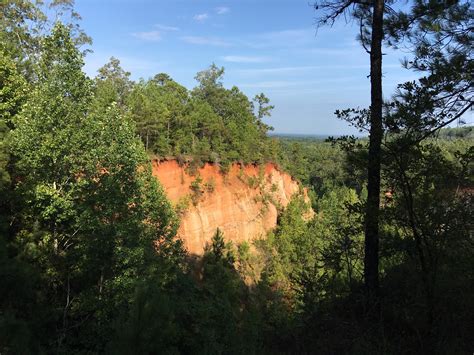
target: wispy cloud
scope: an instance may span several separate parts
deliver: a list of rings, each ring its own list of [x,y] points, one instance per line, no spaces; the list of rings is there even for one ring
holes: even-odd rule
[[[311,88],[321,86],[328,88],[328,84],[341,83],[357,82],[358,78],[356,77],[340,77],[338,78],[332,78],[312,80],[303,80],[299,81],[289,80],[285,81],[279,80],[275,80],[263,81],[251,83],[244,83],[239,85],[240,87],[249,88],[263,88],[270,89],[289,88],[293,88],[297,87],[302,88]]]
[[[328,68],[325,66],[290,66],[288,67],[282,67],[254,69],[246,69],[238,70],[239,73],[244,74],[278,74],[298,72],[304,72],[314,70]]]
[[[322,70],[325,71],[335,69],[345,70],[346,69],[365,69],[369,68],[369,64],[335,64],[321,65],[299,66],[276,67],[266,68],[256,68],[236,70],[240,74],[271,74],[300,73]],[[394,67],[394,65],[390,64],[383,67],[385,68]]]
[[[177,27],[164,25],[160,24],[156,24],[154,27],[160,30],[165,31],[179,31],[179,28]]]
[[[154,30],[156,31],[140,32],[138,32],[132,33],[133,36],[139,39],[146,41],[152,41],[156,42],[161,40],[162,38],[161,33],[162,32]]]
[[[249,56],[227,55],[229,56],[225,56],[221,57],[221,59],[227,62],[242,63],[262,63],[270,61],[271,59],[267,57]]]
[[[218,15],[222,15],[227,13],[230,12],[230,8],[228,7],[220,6],[222,7],[216,7],[215,10]]]
[[[219,38],[215,37],[211,37],[191,36],[184,36],[180,38],[183,41],[191,44],[202,45],[216,46],[225,47],[231,46],[231,43]]]
[[[203,14],[196,14],[193,18],[195,21],[200,22],[201,22],[201,23],[206,21],[209,17],[210,16],[206,13],[201,13]]]
[[[242,44],[254,48],[281,47],[297,46],[302,45],[306,45],[314,40],[315,30],[311,28],[307,29],[290,29],[278,31],[273,31],[256,34],[250,37],[246,40],[242,41]]]
[[[156,30],[137,32],[132,33],[132,36],[141,40],[146,41],[152,41],[157,42],[162,40],[163,38],[163,34],[168,32],[179,31],[178,27],[164,25],[162,24],[156,24],[152,27],[156,28]]]
[[[360,83],[368,83],[369,64],[334,64],[320,65],[276,67],[259,68],[237,69],[232,72],[244,80],[252,82],[247,85],[241,85],[244,87],[251,87],[274,88],[278,85],[273,83],[281,83],[281,80],[291,80],[292,84],[288,84],[285,86],[295,86],[296,80],[300,83],[319,85],[323,83],[331,84],[340,83],[344,83],[344,90],[346,90],[346,84],[350,81]],[[398,77],[394,80],[388,78],[384,81],[384,85],[388,87],[394,87],[397,83],[405,81]],[[384,68],[384,74],[389,72],[394,69],[398,70],[400,66],[395,64],[387,64]],[[318,78],[313,82],[308,82],[309,78]],[[409,77],[408,80],[413,80],[415,77]],[[255,84],[251,83],[255,80]]]
[[[330,56],[349,56],[354,54],[355,53],[364,52],[364,49],[361,47],[357,47],[335,48],[325,48],[321,47],[319,48],[314,48],[306,50],[307,53],[319,55]]]
[[[120,60],[121,66],[127,71],[131,72],[132,79],[137,79],[141,77],[147,77],[152,73],[163,72],[167,71],[169,67],[169,63],[164,61],[157,61],[153,59],[149,59],[142,56],[132,56],[121,53],[114,52],[113,55]],[[97,70],[109,61],[113,53],[103,52],[94,52],[86,56],[84,70],[91,77],[97,76]]]
[[[281,88],[298,85],[299,83],[288,81],[263,81],[261,82],[250,83],[244,84],[240,84],[240,87],[247,88],[264,88],[268,89],[273,88]]]

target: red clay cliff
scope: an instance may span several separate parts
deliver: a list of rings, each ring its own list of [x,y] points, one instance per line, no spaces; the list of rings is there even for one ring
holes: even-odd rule
[[[189,253],[201,255],[207,243],[209,243],[217,228],[221,229],[226,239],[238,244],[244,241],[250,241],[264,235],[276,226],[278,209],[286,207],[292,196],[301,191],[300,184],[288,174],[280,170],[276,165],[269,163],[260,166],[233,164],[227,174],[221,173],[219,166],[207,162],[203,167],[197,169],[192,176],[187,167],[179,165],[177,161],[171,160],[160,161],[153,160],[153,175],[157,177],[164,189],[168,197],[180,211],[181,221],[178,236],[182,238]]]

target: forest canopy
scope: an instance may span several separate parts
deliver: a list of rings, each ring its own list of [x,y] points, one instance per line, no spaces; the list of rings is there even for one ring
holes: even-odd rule
[[[99,70],[99,74],[94,81],[97,98],[105,105],[117,101],[124,114],[130,117],[136,124],[138,133],[147,151],[160,157],[175,157],[181,160],[194,160],[218,163],[225,166],[234,161],[240,161],[246,163],[260,163],[271,160],[275,160],[277,152],[276,144],[266,133],[272,128],[264,123],[263,119],[270,114],[272,107],[264,94],[257,95],[252,101],[235,86],[227,90],[223,85],[224,69],[212,64],[209,68],[198,73],[195,78],[199,85],[190,91],[172,79],[168,74],[160,73],[147,80],[142,79],[135,83],[129,80],[129,74],[122,69],[118,60],[112,57],[110,62]]]

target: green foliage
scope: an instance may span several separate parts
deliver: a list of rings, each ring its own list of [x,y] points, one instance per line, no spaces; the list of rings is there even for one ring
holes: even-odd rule
[[[9,155],[8,143],[9,131],[5,123],[0,120],[0,191],[3,195],[8,188],[11,182],[10,175],[8,171]]]
[[[349,154],[338,146],[331,143],[319,140],[313,140],[293,138],[279,138],[281,147],[279,162],[291,175],[295,177],[305,185],[310,187],[319,197],[335,188],[343,186],[350,186],[360,192],[364,176],[357,163],[361,159],[360,154]]]
[[[209,261],[211,264],[216,263],[222,264],[224,266],[232,269],[235,259],[232,248],[232,244],[226,244],[224,238],[222,231],[218,227],[212,239],[205,256],[204,260],[204,264]]]
[[[2,20],[0,22],[0,51],[9,54],[16,64],[20,73],[22,73],[28,81],[33,81],[36,79],[33,71],[38,59],[38,53],[42,51],[41,42],[45,35],[51,31],[56,21],[61,21],[70,31],[72,40],[77,47],[86,44],[90,44],[91,40],[80,27],[78,23],[80,16],[73,8],[74,1],[68,0],[41,1],[19,0],[5,0],[0,3],[0,11]]]
[[[262,288],[267,284],[283,293],[279,304],[287,305],[286,312],[279,308],[278,315],[286,314],[277,329],[285,328],[306,349],[317,347],[329,352],[345,351],[393,353],[407,349],[415,350],[425,346],[433,351],[449,352],[450,347],[461,353],[470,343],[467,336],[472,312],[464,312],[459,309],[471,309],[466,305],[473,289],[460,285],[471,284],[473,253],[470,243],[472,211],[472,139],[432,139],[409,148],[403,141],[404,135],[386,137],[382,175],[382,185],[385,190],[382,198],[380,271],[383,302],[383,321],[377,323],[376,327],[383,327],[384,333],[363,321],[365,313],[362,284],[363,256],[363,216],[365,197],[365,190],[357,188],[364,182],[363,174],[355,175],[366,164],[365,157],[366,142],[347,138],[339,140],[340,146],[327,145],[328,149],[340,152],[342,158],[336,166],[342,172],[336,186],[327,187],[312,197],[316,217],[306,224],[292,202],[280,218],[277,230],[265,241],[258,242],[265,267],[260,284]],[[313,158],[314,151],[311,147],[326,144],[321,142],[300,141],[300,157],[306,161]],[[322,336],[330,327],[330,333],[344,334],[348,342],[340,342],[340,337]],[[283,154],[294,154],[293,146],[282,140]],[[418,336],[402,335],[401,329],[413,329]],[[294,345],[290,340],[285,340],[281,346]],[[441,130],[438,137],[449,137],[447,133]],[[462,326],[454,321],[455,316],[462,320]],[[462,345],[449,339],[462,339]],[[328,175],[328,183],[336,182]],[[333,156],[334,152],[330,152],[322,157]],[[343,185],[357,187],[355,191]],[[324,171],[324,166],[314,165]]]
[[[259,183],[258,178],[257,176],[247,176],[247,182],[246,180],[247,185],[251,188],[255,188],[259,187]]]
[[[19,112],[26,99],[28,90],[26,81],[19,71],[14,61],[6,52],[0,51],[0,119],[9,129],[13,128],[12,118]]]
[[[211,179],[207,180],[203,185],[205,189],[208,193],[213,193],[215,189],[216,185],[215,179],[211,177]]]
[[[384,216],[389,226],[398,226],[388,230],[392,242],[404,247],[397,253],[404,259],[387,271],[390,277],[388,282],[393,282],[394,275],[404,275],[409,271],[402,268],[406,264],[418,269],[418,273],[411,275],[407,282],[417,285],[416,289],[423,305],[420,311],[418,329],[427,336],[424,342],[432,342],[434,334],[441,338],[452,336],[459,338],[465,337],[464,330],[452,324],[448,329],[432,319],[435,317],[451,324],[451,312],[457,312],[447,305],[445,295],[463,288],[453,279],[464,279],[466,283],[470,283],[473,275],[468,271],[472,266],[472,257],[474,251],[470,245],[472,234],[470,221],[473,217],[471,208],[472,198],[470,191],[472,181],[468,172],[469,166],[468,160],[472,161],[472,142],[462,151],[449,155],[449,144],[436,144],[436,142],[427,142],[397,152],[396,157],[389,153],[392,158],[385,166],[387,179],[395,192],[393,201],[386,208]],[[416,301],[407,294],[399,297],[408,297],[403,306],[413,312],[411,308]],[[443,340],[434,345],[440,349],[446,349],[451,346],[449,341]],[[456,297],[458,304],[465,304],[466,300],[464,296]],[[452,273],[453,269],[459,274],[456,278]],[[396,139],[391,144],[400,145]],[[385,253],[395,254],[389,249]],[[455,149],[463,147],[459,143]],[[471,313],[463,316],[473,317]],[[467,293],[473,292],[469,289]]]
[[[181,197],[177,203],[176,202],[175,210],[178,215],[181,216],[185,214],[189,207],[190,202],[191,204],[192,198],[188,195],[184,195],[186,196]]]
[[[198,161],[208,161],[220,164],[224,167],[233,161],[254,162],[261,162],[275,158],[275,148],[266,134],[270,127],[261,122],[262,116],[269,116],[271,108],[268,104],[268,97],[260,96],[260,110],[257,117],[253,112],[253,103],[235,87],[229,90],[224,88],[222,84],[223,69],[213,65],[208,69],[197,74],[198,86],[191,91],[178,84],[165,74],[160,74],[147,81],[142,80],[134,85],[129,97],[125,100],[132,116],[137,124],[138,130],[146,149],[160,156],[186,156]]]
[[[463,114],[472,108],[473,100],[472,76],[474,63],[472,59],[473,54],[472,39],[472,3],[468,1],[458,1],[435,4],[430,2],[417,1],[409,11],[402,9],[392,14],[387,22],[388,38],[391,44],[396,46],[407,45],[412,49],[414,55],[412,59],[404,63],[407,68],[418,72],[424,76],[416,81],[403,83],[398,86],[399,92],[389,106],[389,113],[385,120],[389,130],[396,133],[406,129],[417,140],[421,140],[431,135],[439,129],[446,126],[450,123],[463,120]]]
[[[97,104],[101,107],[105,107],[110,106],[113,102],[117,103],[120,108],[123,108],[132,88],[132,83],[129,78],[130,74],[129,72],[125,72],[120,66],[120,61],[112,56],[109,62],[98,70],[99,75],[95,78],[94,87]]]
[[[347,214],[347,209],[358,203],[357,195],[353,190],[346,188],[341,188],[332,191],[317,200],[318,210],[313,220],[306,222],[303,216],[307,213],[308,207],[302,197],[292,200],[279,219],[278,227],[273,236],[268,239],[269,245],[265,248],[273,248],[277,254],[271,261],[268,273],[269,280],[281,285],[293,303],[292,307],[302,310],[306,307],[312,307],[313,302],[332,296],[329,292],[342,293],[350,291],[352,285],[361,279],[361,252],[362,241],[361,230],[356,228],[354,224],[360,221],[360,213]]]
[[[110,352],[117,353],[141,352],[146,353],[160,352],[169,353],[207,353],[211,354],[256,352],[260,350],[259,328],[262,324],[248,290],[234,267],[234,258],[231,245],[225,243],[221,230],[217,230],[202,260],[200,269],[201,275],[198,281],[190,274],[182,274],[172,280],[164,287],[157,286],[160,281],[144,284],[139,288],[130,314],[119,327],[118,337],[110,345]]]
[[[198,176],[191,182],[190,187],[192,194],[191,198],[192,200],[194,205],[197,205],[203,194],[204,190],[203,191],[202,180],[203,182],[202,177]]]
[[[470,140],[474,139],[474,127],[472,126],[460,126],[462,127],[450,128],[445,128],[439,131],[438,132],[438,137],[444,140],[448,140],[463,139]]]
[[[267,97],[262,93],[259,94],[254,97],[254,101],[257,105],[257,112],[256,117],[260,120],[262,120],[264,116],[269,116],[271,115],[271,111],[272,109],[273,111],[274,107],[273,105],[269,105],[270,101],[268,97]],[[267,127],[267,129],[272,129],[269,127]]]
[[[10,216],[11,194],[11,176],[10,136],[10,132],[14,127],[13,119],[21,110],[27,98],[27,90],[28,86],[26,81],[19,71],[13,59],[7,53],[0,50],[0,194],[2,198],[0,202],[0,234],[7,234]]]
[[[21,114],[14,118],[15,129],[12,133],[12,152],[17,159],[16,191],[19,201],[16,212],[21,225],[14,242],[21,261],[34,265],[42,280],[36,291],[42,299],[48,300],[44,307],[49,310],[50,316],[46,323],[38,324],[57,336],[36,339],[44,346],[62,351],[70,347],[100,351],[111,330],[102,324],[109,324],[119,314],[127,310],[137,284],[153,275],[158,263],[180,257],[179,245],[172,240],[176,229],[175,217],[159,186],[153,177],[141,144],[135,137],[133,124],[121,116],[114,106],[104,110],[90,109],[92,97],[91,83],[82,72],[82,57],[71,41],[68,30],[62,24],[57,24],[52,34],[44,39],[45,52],[41,60],[38,73],[39,83],[33,91]],[[98,331],[104,339],[101,343],[90,341]],[[159,254],[155,251],[154,243],[160,243]]]

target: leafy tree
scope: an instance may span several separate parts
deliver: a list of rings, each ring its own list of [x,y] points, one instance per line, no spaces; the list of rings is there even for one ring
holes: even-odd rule
[[[168,112],[162,101],[162,98],[157,95],[157,93],[152,93],[153,88],[157,88],[157,85],[147,85],[142,81],[137,83],[130,95],[129,99],[131,110],[131,115],[136,123],[138,131],[143,142],[146,150],[150,150],[166,154],[170,150],[164,138],[167,138],[162,134],[157,134],[164,131],[164,116],[168,116]]]
[[[469,194],[455,194],[466,185],[466,159],[471,153],[472,147],[463,152],[458,151],[451,159],[447,159],[438,146],[425,142],[442,128],[456,121],[462,121],[463,115],[472,108],[473,101],[472,78],[472,41],[472,5],[468,2],[433,3],[420,1],[413,4],[409,11],[394,13],[388,24],[389,33],[394,44],[408,43],[413,51],[413,58],[404,65],[424,75],[419,80],[399,85],[399,92],[387,106],[384,121],[388,135],[386,142],[386,173],[392,185],[402,199],[394,201],[405,221],[397,220],[397,225],[404,225],[408,233],[420,272],[425,308],[424,325],[421,330],[426,346],[434,351],[438,326],[435,319],[438,312],[439,282],[443,278],[440,265],[448,261],[440,256],[447,253],[441,240],[451,240],[453,250],[467,235],[464,229],[466,214],[465,203],[470,199]],[[458,250],[459,255],[464,255],[465,260],[470,260],[469,256]],[[440,228],[440,222],[447,228]]]
[[[27,83],[23,76],[20,73],[17,66],[14,61],[6,52],[0,51],[0,85],[1,83],[0,95],[1,99],[0,104],[0,120],[10,129],[14,128],[12,119],[20,110],[27,96]]]
[[[33,66],[37,63],[37,55],[41,50],[41,40],[51,29],[54,24],[54,21],[61,20],[70,30],[74,43],[78,46],[86,44],[91,44],[91,40],[80,27],[78,23],[81,18],[79,14],[74,10],[74,0],[57,0],[46,2],[41,1],[19,0],[4,0],[0,5],[0,12],[2,16],[2,20],[0,23],[0,49],[11,56],[18,67],[19,71],[23,74],[30,80],[34,80]]]
[[[188,141],[183,141],[186,133],[181,130],[190,130],[188,123],[188,90],[171,79],[165,80],[160,84],[157,80],[153,79],[148,81],[141,81],[135,85],[128,100],[128,103],[132,117],[137,124],[138,131],[147,150],[163,156],[183,153],[182,149],[191,148]]]
[[[153,282],[144,283],[138,288],[130,314],[120,325],[118,335],[110,347],[111,352],[118,353],[143,352],[194,353],[231,353],[254,352],[260,350],[259,330],[262,324],[251,296],[234,267],[234,259],[231,245],[225,242],[222,232],[217,230],[202,260],[198,260],[198,269],[178,273],[163,286],[163,279],[157,279]],[[199,276],[194,275],[198,270]]]
[[[264,117],[271,116],[271,112],[275,106],[269,104],[271,100],[262,93],[255,96],[254,101],[257,106],[257,111],[256,116],[257,120],[257,124],[264,137],[268,131],[273,129],[273,127],[267,125],[262,121]]]
[[[302,197],[292,200],[279,219],[278,227],[274,235],[270,237],[269,242],[276,250],[277,254],[270,263],[271,267],[269,271],[274,281],[282,284],[296,309],[314,312],[313,306],[325,298],[349,292],[355,283],[360,282],[362,273],[362,247],[361,228],[357,227],[360,222],[360,211],[354,208],[359,201],[355,191],[348,188],[336,188],[317,200],[318,209],[314,218],[308,222],[303,218],[309,209]],[[347,214],[349,207],[352,214]]]
[[[453,310],[446,311],[448,301],[442,296],[448,293],[454,296],[455,290],[460,290],[458,282],[463,278],[468,284],[473,276],[468,272],[462,271],[472,263],[472,249],[469,245],[469,221],[473,212],[468,206],[473,198],[465,186],[470,186],[468,171],[469,158],[472,154],[472,146],[462,153],[458,151],[452,159],[439,145],[428,142],[422,145],[416,145],[395,156],[390,155],[390,160],[384,170],[389,184],[393,186],[394,196],[386,208],[385,214],[389,224],[400,229],[390,232],[405,247],[398,251],[407,263],[412,264],[412,277],[407,281],[418,285],[419,300],[410,302],[417,302],[421,305],[418,310],[418,328],[423,346],[432,351],[443,351],[453,345],[439,339],[447,336],[462,337],[463,331],[453,324],[449,329],[442,323],[451,322],[450,314]],[[465,304],[465,297],[460,297],[456,302]],[[410,298],[410,291],[401,297]],[[472,289],[468,288],[464,292],[471,293]],[[450,272],[456,270],[456,277]],[[409,272],[403,269],[398,272]]]
[[[440,129],[456,121],[462,121],[465,113],[472,108],[473,102],[472,75],[473,59],[472,38],[472,3],[460,1],[436,4],[422,1],[414,3],[410,11],[400,11],[393,15],[389,24],[391,39],[395,45],[406,44],[412,48],[414,58],[405,61],[405,66],[423,75],[419,80],[405,83],[399,85],[399,92],[387,108],[386,126],[390,133],[400,133],[406,141],[403,145],[415,144],[431,136]]]
[[[156,82],[158,85],[163,86],[167,83],[174,80],[167,74],[165,73],[160,73],[158,74],[157,74],[153,77],[152,81]]]
[[[261,120],[266,116],[270,116],[270,111],[274,109],[274,105],[269,105],[270,99],[267,97],[262,93],[259,94],[254,97],[254,100],[257,105],[257,113],[256,117],[260,120]]]
[[[110,335],[108,326],[119,313],[126,312],[134,293],[135,286],[155,273],[157,265],[164,262],[180,262],[180,246],[173,241],[176,225],[172,209],[152,175],[140,142],[136,140],[133,125],[113,106],[106,110],[91,109],[92,84],[82,71],[82,56],[75,47],[65,26],[58,22],[51,35],[44,39],[45,52],[41,59],[38,74],[39,82],[25,108],[15,121],[16,128],[12,135],[13,152],[17,158],[17,191],[21,201],[17,213],[22,225],[15,239],[20,259],[35,266],[41,275],[42,282],[37,291],[42,299],[49,300],[44,305],[51,313],[44,325],[54,337],[38,339],[47,348],[55,347],[59,351],[73,348],[99,352]]]
[[[224,108],[220,106],[225,90],[222,81],[224,73],[224,67],[219,68],[213,63],[208,69],[197,73],[194,79],[198,82],[198,86],[194,90],[194,95],[208,102],[212,106],[214,110],[217,114],[222,115]]]
[[[2,51],[0,51],[0,192],[3,197],[0,203],[0,234],[7,234],[10,217],[11,183],[10,148],[9,149],[10,132],[14,127],[13,119],[21,109],[26,100],[27,94],[27,85],[26,81],[20,73],[12,58]]]
[[[41,10],[37,3],[22,0],[14,1],[3,1],[0,5],[0,11],[2,15],[2,20],[0,23],[0,41],[3,54],[9,53],[13,61],[19,64],[21,68],[27,70],[31,75],[32,54],[39,49],[39,32],[40,24],[46,20],[46,16]]]
[[[359,192],[362,190],[361,185],[365,182],[361,177],[360,181],[355,177],[361,174],[357,169],[359,165],[355,166],[352,161],[353,156],[349,154],[337,145],[328,142],[317,140],[308,140],[296,138],[279,138],[280,148],[280,155],[278,161],[281,166],[305,185],[308,186],[320,197],[337,187],[348,186],[355,188]]]
[[[202,295],[205,305],[200,312],[200,318],[198,322],[203,337],[207,340],[201,351],[208,353],[222,353],[228,350],[239,352],[247,347],[243,342],[243,327],[242,320],[248,306],[245,299],[246,288],[234,267],[235,258],[230,244],[225,243],[222,232],[217,228],[210,245],[203,258],[202,277]]]
[[[123,108],[132,87],[132,83],[129,78],[130,76],[130,72],[126,72],[120,65],[120,61],[112,56],[109,62],[102,67],[98,69],[98,73],[99,73],[95,79],[95,87],[96,95],[98,98],[99,104],[106,107],[114,102],[117,103],[120,108]]]

